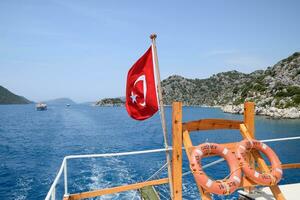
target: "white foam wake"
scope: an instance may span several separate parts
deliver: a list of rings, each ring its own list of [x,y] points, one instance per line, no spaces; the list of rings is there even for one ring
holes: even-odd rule
[[[102,164],[99,165],[99,162],[95,162],[95,160],[94,159],[91,166],[91,170],[92,174],[90,178],[90,183],[88,185],[89,190],[93,190],[103,188],[108,188],[129,183],[134,183],[133,176],[129,172],[125,162],[120,160],[116,158],[108,158],[110,159],[105,159],[104,165]],[[108,195],[101,196],[95,199],[100,200],[114,200],[127,199],[125,200],[131,199],[135,196],[134,200],[138,200],[140,199],[139,195],[135,195],[135,191],[126,191],[128,192],[119,193]]]

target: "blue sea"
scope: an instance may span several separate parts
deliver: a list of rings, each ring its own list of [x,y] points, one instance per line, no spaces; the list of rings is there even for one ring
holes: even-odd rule
[[[163,138],[159,115],[157,114],[150,119],[142,122],[133,120],[129,118],[124,107],[94,107],[86,105],[75,105],[70,107],[60,106],[49,106],[47,111],[36,111],[34,105],[1,105],[0,110],[0,200],[7,200],[44,199],[56,175],[64,157],[68,155],[104,153],[145,150],[163,148]],[[150,176],[165,163],[165,153],[156,153],[125,157],[82,159],[68,161],[68,171],[69,191],[73,193],[109,187],[146,180]],[[256,138],[261,139],[300,136],[300,120],[276,120],[256,116]],[[196,132],[191,134],[194,145],[206,142],[235,142],[241,140],[240,132],[229,130]],[[224,114],[219,108],[183,107],[183,121],[210,118],[242,119],[241,115]],[[300,140],[268,143],[276,152],[283,163],[300,162]],[[184,199],[199,199],[199,195],[192,175],[188,175],[183,178],[183,189]],[[226,161],[205,170],[209,175],[216,179],[224,178],[229,172]],[[284,170],[284,174],[281,184],[300,182],[300,169],[295,169]],[[134,190],[120,194],[103,196],[97,199],[140,199]],[[168,125],[169,141],[171,138],[171,107],[166,107],[166,114]],[[168,185],[157,187],[162,199],[168,199]],[[57,199],[61,199],[63,194],[63,180],[60,180],[57,190]],[[237,199],[237,193],[226,197],[213,197],[217,199]],[[189,170],[186,157],[184,157],[184,172]],[[208,163],[218,158],[206,158],[203,163]],[[165,169],[159,177],[164,177],[168,174]]]

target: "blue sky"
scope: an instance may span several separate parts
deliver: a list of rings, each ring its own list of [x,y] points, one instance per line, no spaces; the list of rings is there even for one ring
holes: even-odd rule
[[[157,43],[159,60],[162,78],[177,74],[190,78],[206,78],[221,71],[236,70],[247,73],[259,69],[263,69],[272,65],[296,51],[300,51],[300,28],[299,24],[300,14],[300,1],[255,0],[243,1],[220,0],[194,1],[126,1],[77,0],[69,1],[64,0],[32,1],[0,0],[0,84],[14,92],[35,101],[44,100],[61,97],[69,97],[78,102],[92,101],[105,97],[124,96],[127,71],[138,58],[146,51],[150,44],[149,34],[153,32],[158,34]]]

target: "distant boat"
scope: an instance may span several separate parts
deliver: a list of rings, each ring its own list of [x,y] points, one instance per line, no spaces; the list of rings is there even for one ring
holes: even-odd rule
[[[66,104],[67,107],[70,107],[70,104]]]
[[[42,111],[47,110],[47,104],[43,103],[40,103],[36,104],[36,110],[38,111]]]

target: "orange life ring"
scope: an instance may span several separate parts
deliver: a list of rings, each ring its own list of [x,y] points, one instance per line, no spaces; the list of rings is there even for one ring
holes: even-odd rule
[[[196,147],[191,151],[190,162],[190,166],[197,184],[204,188],[206,190],[211,193],[222,195],[227,195],[233,193],[239,186],[241,182],[241,176],[242,172],[237,159],[234,154],[222,145],[214,143],[205,143]],[[219,180],[215,181],[208,177],[203,170],[201,164],[201,160],[204,156],[211,154],[215,154],[220,156],[224,158],[227,162],[230,168],[231,173],[229,179]]]
[[[237,147],[236,154],[237,158],[241,161],[242,169],[245,175],[246,176],[258,184],[265,185],[272,185],[276,184],[281,180],[282,176],[282,170],[281,163],[275,152],[269,147],[265,144],[257,140],[249,140],[245,139],[239,143],[239,146]],[[271,162],[271,166],[272,168],[270,173],[259,173],[246,162],[246,153],[252,149],[255,149],[260,151],[264,153],[270,161]]]

